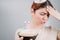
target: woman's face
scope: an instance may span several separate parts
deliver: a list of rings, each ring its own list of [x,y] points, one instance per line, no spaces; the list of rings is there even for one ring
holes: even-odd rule
[[[33,18],[34,18],[36,22],[38,22],[42,24],[46,23],[47,19],[48,21],[48,15],[47,17],[48,13],[46,8],[39,8],[41,9],[37,9],[34,13]]]

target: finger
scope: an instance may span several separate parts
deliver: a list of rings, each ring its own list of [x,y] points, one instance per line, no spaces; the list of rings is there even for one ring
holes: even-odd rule
[[[47,6],[47,9],[51,7]]]
[[[32,40],[34,39],[29,39]]]
[[[47,9],[48,12],[51,10]]]
[[[49,8],[49,6],[46,7]]]
[[[20,37],[19,40],[23,40],[23,37]]]
[[[50,7],[52,6],[47,6],[47,11],[50,12],[54,11],[54,8]]]
[[[51,9],[48,5],[47,7],[47,11],[50,11]]]
[[[50,10],[56,10],[56,9],[50,6],[47,6],[47,9]]]

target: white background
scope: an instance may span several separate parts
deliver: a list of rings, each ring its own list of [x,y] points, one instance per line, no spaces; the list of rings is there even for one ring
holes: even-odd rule
[[[26,22],[24,21],[29,22],[27,21],[31,19],[30,11],[29,10],[33,1],[34,0],[0,0],[0,40],[14,40],[15,32],[19,27],[25,27],[25,24],[27,24],[23,22]],[[55,27],[59,29],[60,29],[59,25],[60,27],[60,21],[57,20],[51,16],[49,19],[49,21],[53,27]],[[50,0],[54,6],[59,12],[60,10],[60,0]]]

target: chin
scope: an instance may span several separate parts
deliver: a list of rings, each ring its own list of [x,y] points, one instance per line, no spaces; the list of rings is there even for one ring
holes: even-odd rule
[[[43,22],[40,24],[44,24],[43,25],[47,22]]]

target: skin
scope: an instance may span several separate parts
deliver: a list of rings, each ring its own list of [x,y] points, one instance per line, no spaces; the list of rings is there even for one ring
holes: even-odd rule
[[[34,12],[34,11],[31,7],[31,12],[32,18],[29,24],[30,25],[29,29],[41,29],[43,25],[47,22],[48,18],[47,13],[48,15],[47,10],[46,8],[41,8],[37,10]],[[23,37],[22,37],[17,40],[23,40]],[[42,12],[42,10],[43,10],[43,11]]]
[[[60,20],[60,13],[55,9],[50,6],[47,6],[47,10],[50,14],[51,15],[58,20]],[[58,30],[57,39],[58,40],[60,40],[60,30]]]
[[[33,8],[31,11],[32,18],[30,24],[30,26],[31,24],[30,29],[31,27],[39,29],[37,28],[40,28],[45,24],[48,19],[48,15],[47,17],[48,12],[47,12],[46,8],[41,8],[39,9],[34,12]],[[42,10],[43,10],[43,11],[42,12]],[[37,26],[38,26],[39,27],[37,27]]]
[[[47,6],[47,10],[50,14],[51,15],[58,20],[60,20],[60,13],[55,9],[50,6]]]
[[[17,40],[23,40],[23,37],[22,37]]]
[[[29,24],[30,25],[29,29],[41,29],[43,25],[47,22],[48,18],[47,14],[48,14],[47,12],[51,13],[50,14],[51,15],[57,19],[58,20],[60,20],[60,16],[59,12],[50,6],[47,6],[47,8],[41,8],[37,10],[34,12],[35,11],[31,8],[30,12],[31,11],[32,18]],[[57,36],[58,38],[58,40],[60,40],[60,30]],[[23,37],[22,37],[17,40],[23,40]],[[42,12],[42,10],[43,10],[43,11]],[[52,11],[53,11],[53,12],[52,13]]]

